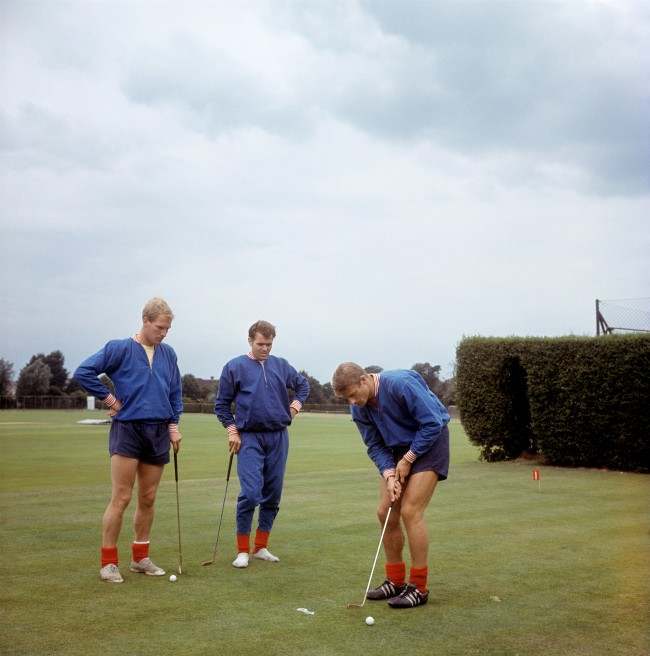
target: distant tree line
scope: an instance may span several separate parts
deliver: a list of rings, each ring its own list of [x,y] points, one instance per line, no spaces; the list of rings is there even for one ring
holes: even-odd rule
[[[64,355],[59,349],[47,355],[40,353],[33,355],[19,373],[14,390],[13,381],[13,363],[0,357],[0,396],[30,397],[85,396],[85,392],[70,376],[64,365],[65,361]],[[411,368],[419,373],[433,392],[447,405],[455,404],[455,378],[444,380],[440,378],[441,366],[426,362],[414,364]],[[206,402],[213,402],[218,392],[220,382],[216,378],[203,379],[190,374],[182,375],[183,397],[185,401]],[[304,370],[299,372],[306,377],[310,385],[310,393],[306,402],[310,404],[346,404],[336,398],[330,381],[323,384]],[[364,369],[369,373],[380,373],[384,369],[377,365],[370,365]]]
[[[219,384],[219,380],[214,378],[206,379],[198,378],[191,374],[186,374],[182,376],[182,387],[184,400],[202,402],[213,402],[218,392]]]
[[[447,405],[455,404],[455,378],[443,380],[440,377],[441,366],[437,365],[432,365],[428,362],[414,364],[411,369],[418,372],[423,378],[431,390]],[[213,378],[208,380],[197,378],[191,374],[187,374],[182,377],[184,399],[197,402],[213,402],[218,393],[219,381]],[[305,403],[318,405],[331,404],[347,404],[343,400],[336,398],[331,383],[327,382],[323,384],[304,370],[299,371],[308,380],[310,387],[310,393]],[[365,371],[369,373],[379,373],[383,371],[383,367],[376,365],[365,366]]]
[[[40,353],[33,355],[20,372],[14,388],[13,379],[13,364],[5,359],[0,357],[0,396],[32,397],[47,396],[51,397],[64,396],[86,396],[81,388],[70,376],[64,365],[65,357],[59,349],[47,355]]]

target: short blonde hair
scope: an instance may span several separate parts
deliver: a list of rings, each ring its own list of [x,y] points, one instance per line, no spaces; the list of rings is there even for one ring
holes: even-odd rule
[[[349,386],[359,384],[362,376],[366,375],[365,370],[358,364],[351,362],[344,362],[338,366],[333,375],[332,380],[332,386],[334,391],[337,396],[342,396]]]
[[[170,320],[174,318],[174,315],[170,307],[164,299],[155,296],[146,303],[142,311],[142,317],[143,321],[153,321],[161,315],[169,316]]]

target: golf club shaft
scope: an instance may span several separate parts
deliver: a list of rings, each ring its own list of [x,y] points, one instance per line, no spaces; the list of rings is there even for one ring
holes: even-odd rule
[[[392,502],[388,509],[388,511],[384,523],[376,553],[374,559],[364,596],[361,606],[362,608],[365,603],[372,579],[383,540],[384,535],[386,530],[388,521],[392,510],[393,505]]]
[[[213,553],[213,559],[216,558],[216,555],[222,522],[227,494],[228,487],[233,459],[234,454],[231,451],[230,455],[226,478],[226,482],[224,496],[222,503],[222,505],[219,522],[217,536]]]
[[[178,471],[177,452],[174,448],[173,459],[174,457],[174,468],[176,491],[177,518],[178,536],[178,573],[182,574],[182,553],[181,536],[180,513]]]
[[[205,561],[202,565],[207,565],[211,564],[215,561],[216,557],[222,522],[230,477],[234,454],[232,451],[230,454],[226,477],[226,482],[224,494],[220,516],[218,527],[217,535],[213,551],[213,555],[211,561]]]

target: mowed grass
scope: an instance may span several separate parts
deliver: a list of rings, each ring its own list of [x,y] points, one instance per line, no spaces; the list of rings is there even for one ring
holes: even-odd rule
[[[255,561],[244,571],[229,565],[234,556],[234,507],[239,485],[233,471],[216,564],[202,568],[199,563],[212,555],[225,483],[227,455],[225,433],[211,415],[185,415],[182,422],[183,446],[180,462],[184,574],[176,582],[128,573],[132,510],[128,509],[119,548],[125,584],[111,585],[98,581],[100,519],[110,493],[106,426],[81,426],[76,420],[101,413],[54,411],[0,411],[2,558],[2,654],[120,655],[127,654],[321,655],[378,653],[525,655],[619,654],[629,656],[649,654],[649,523],[650,477],[636,474],[541,467],[542,489],[531,478],[531,463],[482,464],[458,423],[452,424],[452,463],[449,480],[439,485],[427,513],[431,536],[429,605],[414,610],[396,611],[377,601],[360,610],[345,608],[347,601],[361,601],[379,537],[375,508],[378,492],[378,477],[348,416],[300,414],[291,430],[291,448],[282,507],[269,545],[282,559],[279,565]],[[166,469],[158,498],[151,556],[171,573],[177,564],[176,504],[172,465]],[[299,606],[315,610],[313,617],[295,611]],[[371,613],[377,624],[369,628],[362,620]],[[375,579],[381,581],[384,558],[380,558]]]

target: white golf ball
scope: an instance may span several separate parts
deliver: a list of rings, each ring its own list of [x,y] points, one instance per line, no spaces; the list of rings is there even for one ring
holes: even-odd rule
[[[171,576],[170,574],[169,581],[172,582],[176,582],[177,580],[177,576],[173,574]]]
[[[366,616],[365,623],[369,626],[374,625],[375,623],[375,621],[373,617],[372,616],[368,616],[367,618]]]

